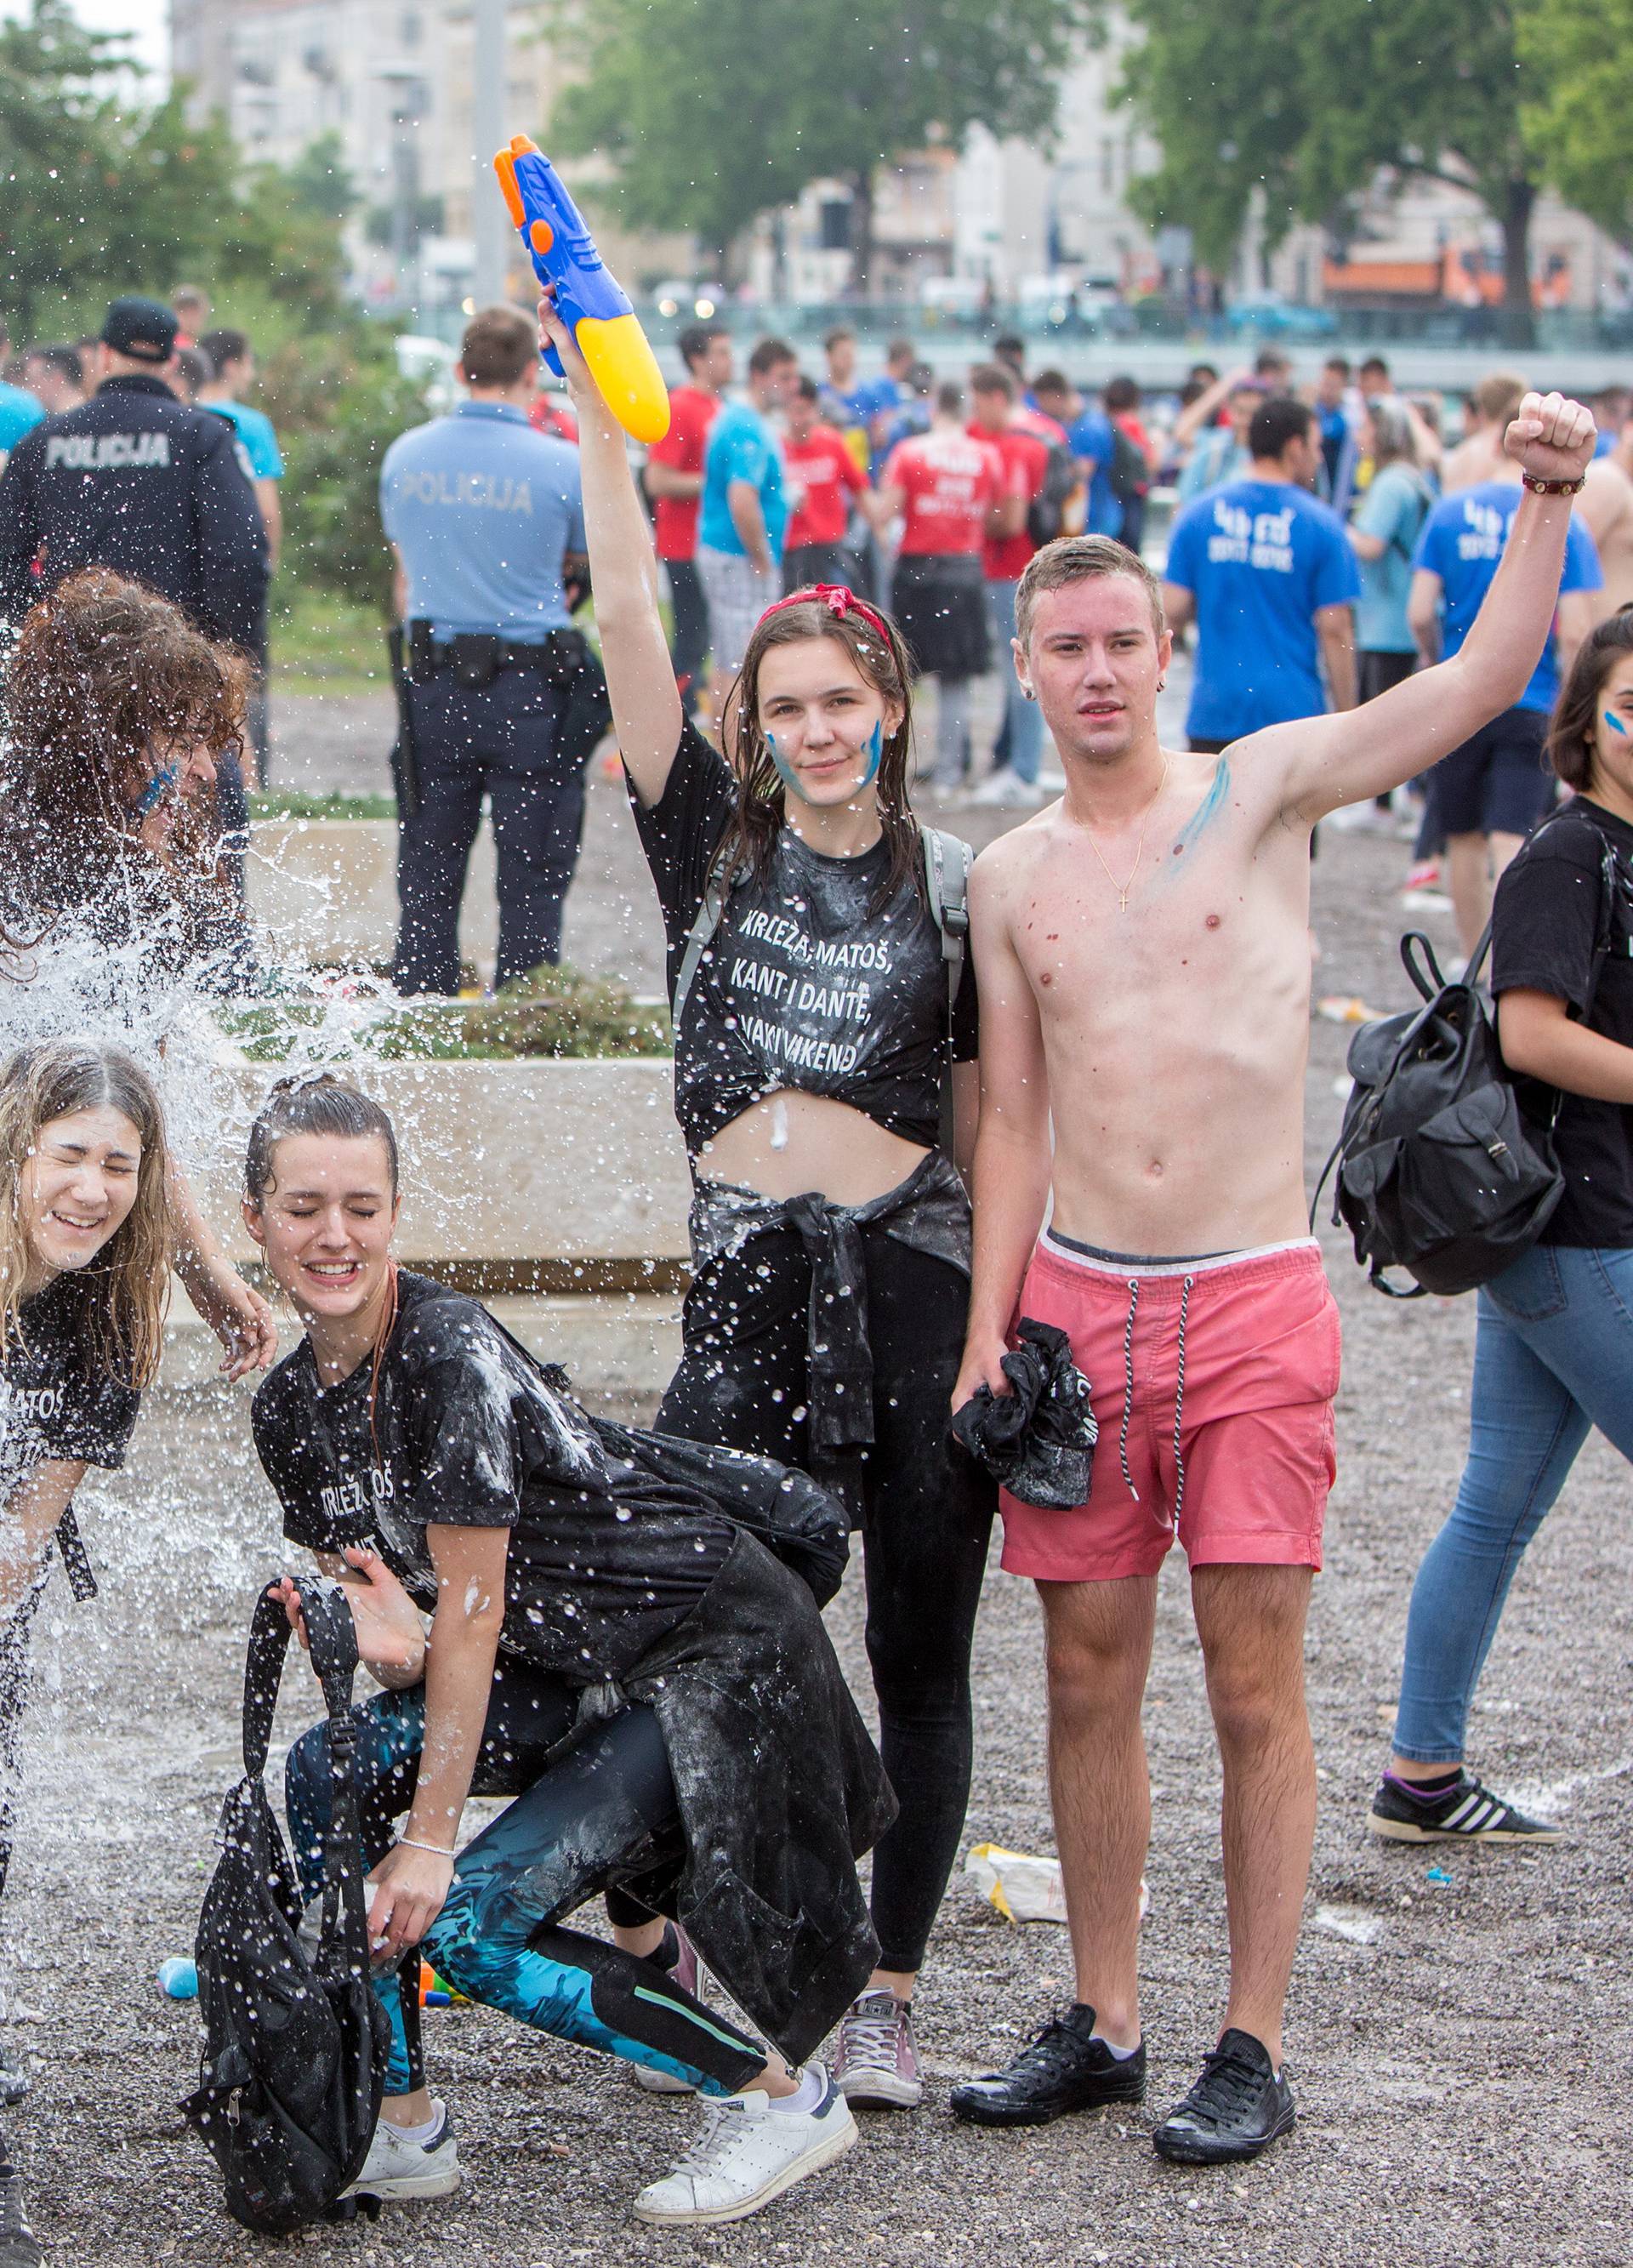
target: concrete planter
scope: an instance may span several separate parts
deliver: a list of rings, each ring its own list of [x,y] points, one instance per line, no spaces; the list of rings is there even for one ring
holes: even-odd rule
[[[688,1254],[688,1175],[672,1102],[673,1066],[667,1058],[370,1063],[356,1069],[357,1082],[391,1112],[401,1147],[405,1203],[398,1244],[404,1261],[504,1291],[658,1290],[675,1282]],[[254,1255],[238,1219],[237,1159],[224,1162],[208,1191],[210,1219],[234,1223],[230,1249],[242,1261]],[[246,1111],[253,1112],[279,1073],[274,1065],[254,1065],[234,1072]]]
[[[394,950],[398,910],[395,873],[398,825],[394,820],[314,820],[289,818],[255,822],[246,876],[251,911],[276,949],[318,961],[389,961]],[[492,836],[485,819],[471,857],[460,929],[460,944],[465,958],[490,968],[497,952],[496,871]]]

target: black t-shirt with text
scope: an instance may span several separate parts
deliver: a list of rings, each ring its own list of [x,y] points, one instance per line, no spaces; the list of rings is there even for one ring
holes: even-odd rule
[[[1565,1001],[1573,1020],[1626,1047],[1633,1043],[1633,827],[1584,796],[1577,796],[1525,844],[1499,881],[1495,899],[1491,984],[1495,995],[1530,989]],[[1633,1248],[1633,1108],[1556,1091],[1535,1080],[1516,1079],[1522,1108],[1533,1123],[1546,1127],[1558,1101],[1554,1142],[1566,1189],[1542,1235],[1544,1244],[1606,1248]],[[1605,909],[1605,843],[1613,855],[1615,882],[1610,908]]]
[[[509,1528],[504,1646],[582,1683],[623,1675],[696,1605],[726,1559],[735,1532],[710,1505],[684,1486],[667,1484],[619,1457],[600,1438],[587,1414],[474,1300],[405,1270],[399,1278],[399,1313],[381,1362],[371,1418],[370,1361],[332,1388],[321,1386],[309,1338],[278,1364],[255,1394],[252,1414],[256,1451],[283,1508],[285,1537],[313,1550],[336,1554],[349,1543],[376,1548],[422,1609],[435,1609],[438,1589],[425,1530],[432,1524]]]
[[[929,1149],[936,1145],[948,1033],[947,974],[938,928],[912,877],[877,909],[891,857],[885,839],[855,858],[818,853],[784,826],[765,873],[738,880],[695,976],[675,1037],[676,1109],[690,1155],[767,1094],[788,1088],[841,1099],[889,1130]],[[637,828],[657,887],[666,929],[670,996],[738,797],[730,767],[688,721],[661,799],[647,809],[632,795]],[[973,958],[966,954],[952,1023],[954,1060],[974,1061],[978,1049],[978,1002]]]
[[[139,1408],[140,1393],[111,1366],[98,1344],[97,1309],[107,1295],[99,1277],[67,1271],[24,1304],[19,1314],[20,1340],[13,1340],[0,1367],[0,1501],[9,1495],[33,1466],[46,1461],[81,1462],[114,1470],[122,1465]]]

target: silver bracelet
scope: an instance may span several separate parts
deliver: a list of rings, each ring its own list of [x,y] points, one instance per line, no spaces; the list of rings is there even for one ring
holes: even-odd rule
[[[404,1836],[396,1838],[398,1846],[411,1848],[452,1859],[458,1855],[452,1848],[436,1845]]]

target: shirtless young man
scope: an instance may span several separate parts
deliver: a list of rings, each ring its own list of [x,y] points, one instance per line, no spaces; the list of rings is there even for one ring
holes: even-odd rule
[[[1141,1723],[1159,1565],[1175,1537],[1185,1549],[1224,1778],[1223,1848],[1232,1969],[1224,2030],[1196,2084],[1153,2137],[1164,2157],[1202,2163],[1252,2156],[1293,2123],[1281,2027],[1312,1847],[1316,1780],[1303,1690],[1303,1632],[1332,1467],[1339,1320],[1306,1220],[1301,1160],[1309,1002],[1309,832],[1323,814],[1404,783],[1519,698],[1549,635],[1571,496],[1526,492],[1481,615],[1458,654],[1357,711],[1270,726],[1213,757],[1161,747],[1154,700],[1171,652],[1156,579],[1127,551],[1101,537],[1060,541],[1037,555],[1020,587],[1016,671],[1053,733],[1067,775],[1064,798],[983,851],[971,878],[973,937],[982,999],[982,1109],[974,1174],[975,1241],[969,1334],[954,1406],[982,1382],[1006,1391],[999,1365],[1018,1314],[1061,1325],[1091,1383],[1100,1432],[1091,1497],[1081,1512],[1037,1512],[1005,1496],[1004,1566],[1037,1580],[1046,1627],[1052,1803],[1071,1927],[1078,2003],[1004,2071],[953,2090],[954,2110],[983,2124],[1027,2124],[1144,2092],[1137,1985],[1138,1894],[1151,1815]],[[1528,481],[1578,485],[1593,446],[1593,419],[1573,401],[1527,395],[1506,438]]]

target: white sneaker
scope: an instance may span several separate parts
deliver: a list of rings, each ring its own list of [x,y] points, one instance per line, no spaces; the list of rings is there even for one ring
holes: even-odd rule
[[[813,2065],[823,2089],[816,2110],[804,2113],[779,2110],[759,2088],[724,2098],[702,2098],[704,2129],[671,2173],[642,2189],[632,2209],[637,2220],[656,2225],[721,2223],[748,2217],[801,2179],[850,2151],[858,2136],[849,2105],[821,2066]]]
[[[1033,810],[1041,807],[1047,799],[1041,785],[1023,781],[1009,766],[989,775],[968,797],[968,803],[975,807],[1022,809]]]
[[[434,2106],[442,2121],[430,2142],[405,2140],[383,2117],[379,2120],[362,2172],[342,2196],[366,2195],[387,2201],[429,2199],[450,2195],[461,2185],[462,2173],[445,2106],[438,2101]]]

